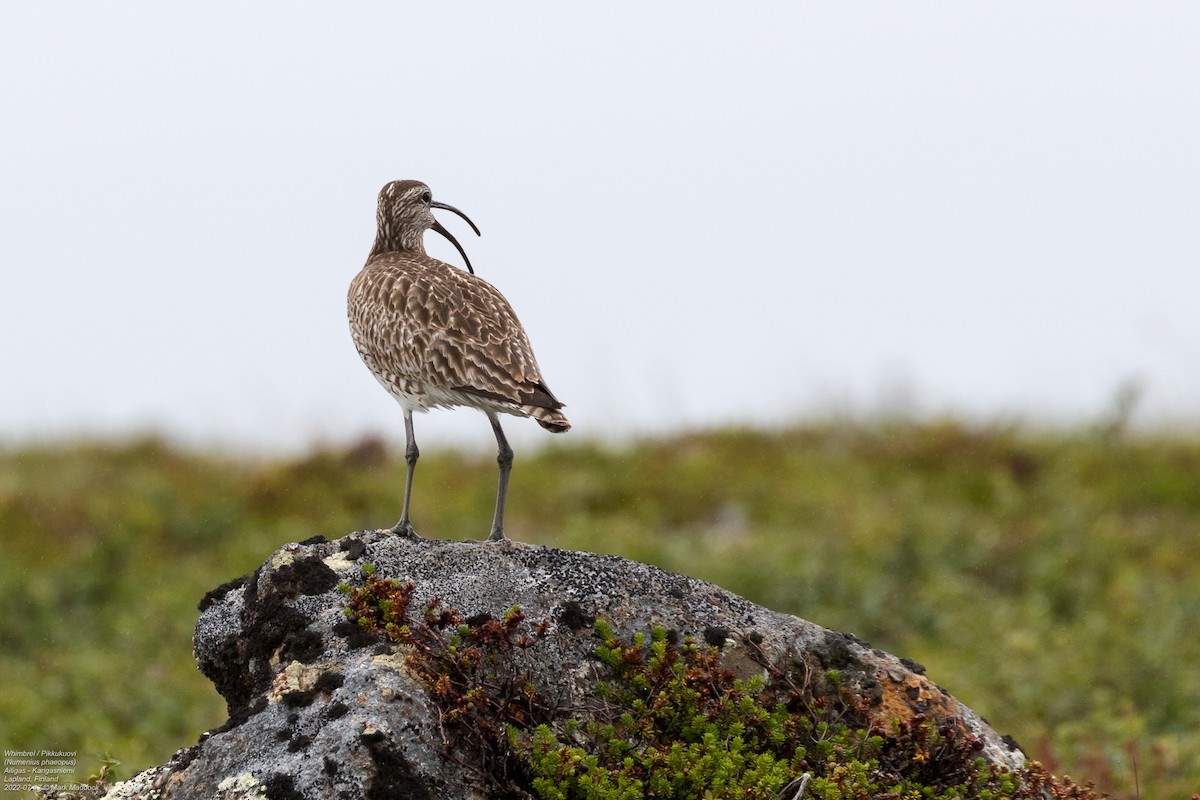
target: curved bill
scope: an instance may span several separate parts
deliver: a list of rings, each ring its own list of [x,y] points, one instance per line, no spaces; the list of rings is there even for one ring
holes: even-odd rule
[[[450,241],[456,248],[463,258],[470,273],[474,274],[473,268],[463,248],[453,235],[435,219],[432,229]],[[481,235],[479,230],[475,224],[463,212],[448,204],[434,201],[429,203],[431,207],[450,211],[463,219],[467,222],[477,235]]]

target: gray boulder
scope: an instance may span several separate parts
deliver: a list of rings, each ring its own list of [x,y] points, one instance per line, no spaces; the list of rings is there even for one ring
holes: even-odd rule
[[[982,757],[1007,768],[1020,769],[1026,756],[926,676],[920,664],[897,658],[845,634],[761,607],[716,586],[622,558],[504,541],[500,543],[429,540],[361,530],[336,541],[314,540],[283,546],[252,575],[213,589],[202,603],[194,639],[196,662],[228,703],[229,720],[168,761],[110,789],[108,797],[215,798],[460,798],[489,796],[477,773],[451,748],[443,720],[427,686],[411,674],[403,645],[392,644],[349,623],[341,583],[361,584],[364,564],[372,564],[377,574],[413,584],[411,609],[418,616],[431,598],[473,620],[498,619],[518,605],[529,622],[546,620],[538,645],[525,651],[530,681],[562,707],[584,708],[597,680],[595,620],[602,617],[625,639],[656,626],[722,648],[722,664],[739,676],[788,674],[810,682],[836,670],[841,697],[855,697],[856,710],[877,725],[918,717],[949,721],[982,741]]]

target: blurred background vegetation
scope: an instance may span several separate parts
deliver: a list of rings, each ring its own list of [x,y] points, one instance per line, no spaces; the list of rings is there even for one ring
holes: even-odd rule
[[[841,421],[798,425],[784,430],[723,429],[628,441],[612,446],[569,437],[517,455],[506,527],[520,541],[614,553],[717,583],[764,605],[860,636],[876,646],[925,664],[932,677],[1055,772],[1090,781],[1118,797],[1179,798],[1200,791],[1200,440],[1189,434],[1123,434],[1119,426],[1047,431],[1012,425]],[[106,752],[123,761],[118,778],[162,761],[225,719],[224,703],[191,660],[191,634],[202,594],[219,583],[254,570],[280,545],[319,534],[333,539],[357,529],[391,525],[399,512],[404,466],[401,449],[373,438],[292,458],[265,459],[191,452],[152,438],[128,442],[77,442],[0,447],[0,743],[4,748],[77,750],[84,779]],[[483,538],[488,531],[495,486],[495,457],[426,445],[418,470],[413,521],[426,537]]]

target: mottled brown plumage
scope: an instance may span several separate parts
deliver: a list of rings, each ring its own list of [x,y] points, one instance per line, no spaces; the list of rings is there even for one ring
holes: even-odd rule
[[[348,297],[348,314],[351,334],[359,354],[381,384],[402,406],[405,420],[408,468],[403,515],[393,530],[412,534],[409,509],[413,471],[419,453],[413,436],[411,412],[440,407],[469,406],[483,410],[490,418],[499,448],[500,480],[491,539],[503,539],[503,510],[512,454],[500,426],[497,412],[531,417],[551,432],[564,432],[571,427],[558,402],[543,380],[527,336],[507,300],[491,284],[469,273],[426,255],[423,233],[431,228],[451,240],[471,269],[461,245],[433,216],[433,207],[453,211],[475,227],[464,214],[451,206],[433,201],[428,186],[412,180],[390,182],[379,194],[376,240],[366,263],[351,284]]]

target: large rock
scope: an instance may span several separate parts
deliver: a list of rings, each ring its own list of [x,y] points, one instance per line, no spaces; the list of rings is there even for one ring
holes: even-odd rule
[[[409,673],[401,649],[348,624],[340,582],[361,583],[363,563],[371,563],[379,575],[414,583],[414,610],[434,596],[466,617],[497,618],[519,605],[529,619],[550,621],[529,668],[534,685],[565,703],[581,706],[596,681],[594,620],[603,617],[622,637],[657,626],[722,647],[724,665],[739,675],[782,673],[808,678],[837,670],[841,691],[859,699],[855,706],[880,726],[921,715],[938,720],[953,720],[983,742],[983,757],[1015,770],[1026,757],[925,675],[922,666],[877,650],[853,637],[757,605],[710,584],[616,557],[507,542],[458,542],[401,537],[380,531],[359,531],[336,541],[314,540],[282,547],[253,575],[217,588],[205,598],[194,638],[197,664],[227,701],[230,719],[167,762],[113,788],[110,796],[315,798],[432,797],[487,796],[468,770],[447,755],[445,732],[426,686]]]

